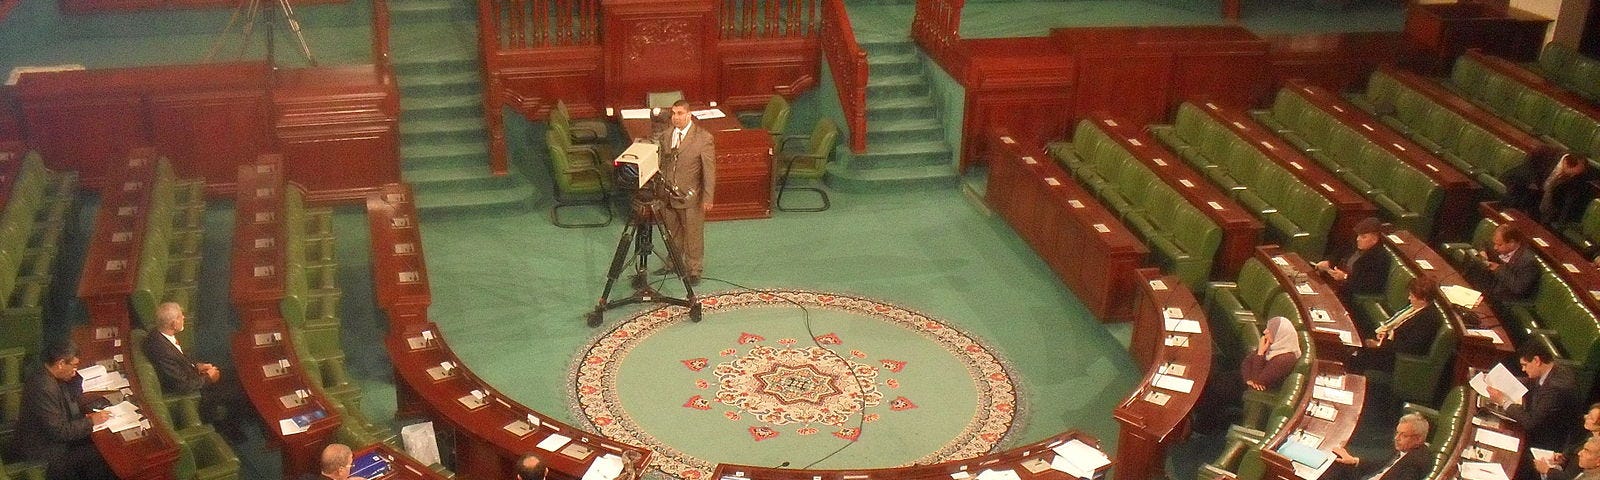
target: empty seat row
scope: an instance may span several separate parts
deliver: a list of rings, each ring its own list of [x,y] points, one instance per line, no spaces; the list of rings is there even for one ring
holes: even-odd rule
[[[1600,121],[1506,75],[1500,73],[1469,54],[1458,58],[1449,77],[1448,86],[1470,100],[1524,130],[1559,144],[1579,155],[1592,158],[1600,154]]]
[[[1549,42],[1541,53],[1535,67],[1540,74],[1551,81],[1592,101],[1600,101],[1600,59],[1590,58],[1582,55],[1571,47],[1559,42]]]
[[[1310,258],[1321,258],[1327,246],[1329,233],[1338,213],[1331,201],[1274,162],[1247,140],[1238,136],[1194,105],[1187,102],[1179,106],[1174,125],[1153,125],[1149,128],[1154,135],[1267,224],[1272,239],[1289,250]]]
[[[158,328],[157,307],[164,302],[176,302],[186,311],[194,311],[199,285],[205,204],[203,193],[203,179],[178,179],[167,158],[157,160],[155,177],[151,186],[145,215],[145,226],[133,292],[129,301],[138,327],[153,331]],[[197,320],[190,320],[188,328],[178,334],[181,343],[191,343]]]
[[[1535,341],[1554,354],[1558,363],[1564,363],[1576,368],[1580,392],[1587,392],[1600,369],[1600,319],[1581,297],[1590,293],[1576,291],[1557,272],[1558,266],[1553,266],[1540,255],[1534,255],[1540,270],[1534,294],[1526,300],[1503,300],[1495,304],[1503,318],[1509,317],[1513,324],[1506,329],[1516,338],[1518,345]],[[1492,218],[1486,218],[1476,227],[1471,243],[1449,243],[1442,246],[1443,253],[1460,267],[1478,253],[1473,245],[1488,245],[1498,224]]]
[[[1435,218],[1443,202],[1444,193],[1441,187],[1424,174],[1312,103],[1294,89],[1285,88],[1278,91],[1271,109],[1252,111],[1252,116],[1334,173],[1343,181],[1375,204],[1384,218],[1397,226],[1425,237],[1432,236]]]
[[[1530,154],[1502,140],[1494,134],[1451,109],[1439,104],[1381,70],[1377,70],[1371,74],[1366,92],[1347,97],[1355,104],[1380,118],[1383,122],[1434,153],[1500,196],[1507,193],[1507,175],[1524,165],[1529,159]]]
[[[1086,120],[1078,123],[1072,143],[1059,142],[1050,145],[1049,151],[1081,183],[1091,190],[1155,251],[1164,271],[1182,278],[1192,289],[1203,286],[1208,277],[1222,241],[1222,230],[1215,223],[1092,122]]]
[[[74,172],[55,172],[47,169],[38,153],[29,153],[20,158],[12,171],[15,176],[6,195],[4,211],[0,213],[0,332],[0,349],[19,346],[30,356],[38,353],[42,341],[43,307],[53,277],[52,269],[57,257],[58,247],[76,198],[77,176]]]

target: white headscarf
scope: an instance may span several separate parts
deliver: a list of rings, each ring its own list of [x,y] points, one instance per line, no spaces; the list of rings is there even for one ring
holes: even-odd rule
[[[1267,330],[1270,334],[1272,341],[1263,357],[1270,359],[1280,354],[1291,353],[1297,359],[1301,354],[1298,335],[1291,322],[1286,317],[1279,316],[1270,318],[1267,325]]]

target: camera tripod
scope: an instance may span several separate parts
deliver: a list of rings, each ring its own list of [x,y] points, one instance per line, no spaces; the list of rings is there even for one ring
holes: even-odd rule
[[[603,322],[604,312],[617,307],[638,303],[659,302],[688,308],[691,322],[699,322],[702,318],[702,311],[692,284],[681,275],[682,262],[676,251],[675,240],[666,228],[658,226],[659,221],[657,213],[663,206],[663,201],[655,198],[652,187],[659,179],[652,180],[649,185],[636,191],[632,200],[632,214],[622,233],[608,272],[607,281],[597,304],[592,312],[586,314],[587,326],[597,327]],[[686,294],[686,298],[675,298],[662,295],[651,286],[648,280],[649,270],[648,263],[653,251],[653,236],[659,230],[667,252],[667,261],[674,272],[679,272]],[[630,296],[612,300],[611,293],[627,264],[630,251],[636,256],[631,284],[635,291]]]
[[[237,56],[242,58],[250,44],[257,23],[265,23],[265,57],[269,65],[275,70],[276,66],[274,10],[282,14],[298,46],[298,51],[311,66],[316,66],[317,63],[304,36],[299,20],[289,0],[241,0],[232,13],[228,23],[213,44],[206,57],[207,62],[211,61],[222,47],[229,35],[237,24],[242,39]],[[265,6],[262,2],[273,2],[276,6]]]

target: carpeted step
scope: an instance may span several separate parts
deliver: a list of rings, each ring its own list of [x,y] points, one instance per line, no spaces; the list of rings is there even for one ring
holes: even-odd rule
[[[466,119],[484,116],[481,96],[472,94],[461,94],[457,95],[421,96],[401,97],[402,118],[407,122],[414,120]]]
[[[869,55],[868,60],[870,75],[900,75],[919,74],[923,73],[921,62],[916,54],[896,54],[892,55]]]
[[[469,119],[420,120],[405,120],[400,127],[402,145],[442,144],[480,142],[486,141],[484,121],[480,116]]]
[[[447,168],[471,165],[486,165],[488,161],[488,148],[484,141],[438,144],[415,144],[401,147],[402,167],[408,170],[422,168]]]
[[[402,99],[406,96],[422,96],[472,94],[481,94],[483,88],[480,76],[476,70],[467,72],[435,73],[407,75],[398,77]]]
[[[532,210],[534,203],[533,189],[528,186],[518,183],[512,186],[461,191],[417,191],[417,209],[424,218],[431,216],[449,216],[464,213],[492,212],[525,213]]]
[[[960,181],[952,164],[899,167],[894,168],[858,169],[836,163],[830,163],[825,180],[828,186],[841,191],[881,193],[912,190],[947,188],[954,186]]]
[[[943,126],[936,118],[919,118],[884,121],[869,122],[867,136],[868,145],[881,144],[894,144],[906,142],[942,141],[944,137]]]
[[[931,97],[925,96],[918,97],[884,98],[869,98],[867,102],[867,117],[869,125],[882,121],[889,121],[911,119],[926,119],[937,118],[936,106]]]
[[[850,160],[850,167],[855,170],[878,169],[936,165],[952,165],[953,154],[952,149],[942,139],[937,141],[870,144],[867,152],[853,155]]]
[[[477,60],[470,55],[463,57],[457,57],[447,58],[441,57],[410,59],[397,59],[394,63],[394,69],[398,77],[405,77],[418,75],[441,74],[458,74],[468,72],[476,74],[480,70]]]
[[[471,2],[464,2],[457,0],[396,0],[389,3],[390,18],[391,24],[447,23],[458,21],[470,21],[476,19],[476,4]]]
[[[924,77],[920,73],[913,75],[881,75],[874,74],[870,75],[867,85],[867,98],[881,97],[926,96],[931,92]]]
[[[514,175],[494,175],[490,172],[486,162],[480,164],[455,166],[440,168],[406,168],[402,176],[417,192],[454,192],[503,189],[523,185],[522,180]]]
[[[916,51],[915,44],[908,40],[903,41],[883,42],[869,42],[861,44],[862,48],[867,52],[870,63],[872,57],[883,55],[915,55]]]

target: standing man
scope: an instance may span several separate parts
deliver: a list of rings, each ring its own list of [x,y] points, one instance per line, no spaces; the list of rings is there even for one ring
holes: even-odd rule
[[[1417,413],[1410,413],[1401,417],[1396,427],[1393,440],[1395,450],[1390,457],[1369,461],[1352,455],[1343,447],[1335,447],[1331,451],[1335,456],[1335,464],[1329,469],[1327,478],[1338,480],[1421,480],[1426,477],[1431,467],[1432,458],[1423,447],[1430,430],[1430,426],[1426,418]]]
[[[116,478],[90,438],[93,426],[107,421],[111,414],[100,411],[86,412],[80,405],[82,378],[76,373],[79,360],[75,346],[69,343],[54,345],[42,352],[43,371],[37,372],[25,383],[13,446],[16,457],[25,461],[38,461],[46,464],[46,477],[51,480],[66,479],[112,479]]]
[[[660,168],[663,182],[658,182],[655,193],[658,199],[664,199],[668,208],[658,213],[672,240],[672,246],[677,254],[678,272],[689,285],[698,285],[703,271],[703,231],[705,210],[711,207],[715,180],[715,156],[713,135],[693,122],[688,102],[680,99],[671,106],[671,129],[664,132],[656,142],[659,147]]]

